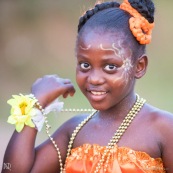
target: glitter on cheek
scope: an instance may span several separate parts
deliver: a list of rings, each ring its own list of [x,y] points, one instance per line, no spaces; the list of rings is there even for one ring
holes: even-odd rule
[[[126,58],[128,59],[125,59],[123,62],[123,64],[120,68],[121,72],[118,72],[122,74],[117,78],[116,76],[116,79],[112,82],[115,84],[118,80],[123,82],[124,84],[124,88],[126,86],[131,77],[130,78],[131,71],[133,67],[133,66],[130,59]]]
[[[123,61],[123,65],[119,68],[123,68],[122,76],[126,84],[127,84],[130,79],[130,73],[133,67],[131,60],[132,55],[132,51],[131,50],[126,48],[122,48],[120,41],[118,45],[121,47],[119,50],[119,53]],[[113,47],[116,48],[114,43]]]
[[[130,73],[133,66],[130,59],[126,58],[128,59],[123,60],[123,65],[121,67],[123,70],[122,75],[125,82],[127,85],[127,83],[130,79]]]
[[[123,63],[122,67],[124,70],[124,71],[128,73],[131,69],[133,66],[130,59],[128,59],[128,58],[124,60]]]

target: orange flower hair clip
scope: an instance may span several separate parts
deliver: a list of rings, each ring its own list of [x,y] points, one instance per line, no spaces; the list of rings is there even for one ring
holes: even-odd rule
[[[141,44],[149,44],[151,42],[151,38],[152,30],[154,26],[154,23],[149,23],[147,19],[140,14],[136,9],[134,9],[128,1],[129,0],[124,0],[124,2],[120,5],[120,9],[121,9],[130,13],[133,17],[132,17],[129,19],[130,29],[131,30],[133,34],[139,42]]]

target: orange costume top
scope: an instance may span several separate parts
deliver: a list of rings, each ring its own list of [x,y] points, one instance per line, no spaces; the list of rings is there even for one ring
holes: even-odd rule
[[[99,171],[99,173],[164,173],[166,172],[163,166],[163,163],[161,158],[157,158],[155,159],[150,157],[147,153],[138,151],[135,151],[127,147],[118,147],[115,143],[115,147],[110,151],[111,153],[107,169],[104,172],[104,167],[103,165]],[[71,154],[66,160],[66,173],[94,173],[99,161],[100,160],[105,149],[105,147],[97,145],[84,144],[83,146],[72,149]]]
[[[161,158],[154,158],[150,157],[147,153],[139,151],[132,150],[131,148],[125,147],[118,147],[117,143],[128,127],[131,123],[134,118],[143,106],[145,102],[145,100],[137,95],[137,98],[135,103],[121,124],[108,144],[108,146],[101,146],[96,144],[90,145],[92,144],[85,144],[79,147],[72,149],[72,146],[75,138],[80,129],[88,122],[97,111],[93,113],[78,125],[74,131],[71,138],[69,143],[67,156],[65,166],[64,173],[164,173],[166,172],[164,168],[163,163]]]

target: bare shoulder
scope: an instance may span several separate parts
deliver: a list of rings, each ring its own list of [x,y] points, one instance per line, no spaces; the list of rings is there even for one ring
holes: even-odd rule
[[[172,127],[173,123],[173,115],[172,113],[165,110],[160,109],[152,106],[150,105],[148,105],[148,109],[150,114],[152,115],[151,118],[155,118],[154,119],[157,125],[162,127],[166,126],[164,127],[167,128]]]
[[[43,172],[41,173],[52,172],[58,172],[59,170],[59,166],[57,164],[57,152],[50,139],[47,139],[47,140],[37,147],[36,150],[35,162],[33,167],[32,172],[33,173],[38,172],[36,173]],[[69,142],[71,135],[78,124],[85,119],[88,115],[84,114],[80,114],[73,117],[61,125],[54,133],[51,137],[55,141],[55,145],[58,147],[61,154],[62,162],[64,163],[66,158],[68,147]],[[42,163],[46,163],[41,167],[39,166],[42,165]]]
[[[160,136],[161,141],[164,142],[166,139],[166,142],[168,137],[169,139],[169,136],[173,134],[173,114],[167,111],[163,110],[160,109],[147,104],[146,107],[146,114],[149,116],[147,116],[149,120],[152,124],[153,128],[157,131]]]
[[[161,128],[161,127],[165,127],[166,129],[169,128],[173,128],[173,114],[167,111],[163,110],[160,109],[153,106],[147,104],[146,107],[145,112],[146,110],[145,114],[147,114],[150,120],[150,121],[154,122],[154,126],[155,125]]]
[[[67,135],[71,135],[72,133],[79,124],[90,115],[88,114],[80,114],[76,115],[71,118],[64,123],[59,129],[60,130],[64,131]]]
[[[147,105],[147,108],[146,108],[151,121],[154,125],[155,133],[158,137],[159,146],[161,153],[163,162],[167,173],[172,173],[173,171],[173,166],[172,162],[173,158],[173,152],[172,148],[173,144],[173,114],[167,111],[156,108],[149,105]]]
[[[173,134],[173,115],[172,113],[155,107],[148,104],[146,104],[144,113],[147,119],[148,122],[149,120],[149,125],[152,126],[154,131],[159,135],[162,142],[165,140],[167,141],[167,138],[169,138],[169,136]]]
[[[69,142],[71,136],[73,132],[78,125],[79,124],[86,118],[90,115],[87,114],[80,114],[76,115],[71,118],[65,122],[57,129],[53,135],[53,137],[57,142],[61,141],[61,143],[63,146],[67,146]]]
[[[78,114],[80,115],[76,115],[71,118],[64,123],[57,129],[53,135],[53,137],[61,150],[62,150],[64,156],[65,156],[68,148],[69,142],[73,132],[80,123],[90,115],[86,114]]]
[[[148,116],[148,118],[151,124],[155,130],[156,135],[158,135],[160,143],[161,143],[161,147],[163,148],[168,146],[168,142],[173,144],[173,114],[167,111],[159,109],[150,105],[146,105],[146,112],[145,112]]]

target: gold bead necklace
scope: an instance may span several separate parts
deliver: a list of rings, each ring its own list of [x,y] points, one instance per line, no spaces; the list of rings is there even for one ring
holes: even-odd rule
[[[95,111],[92,113],[84,120],[77,126],[73,132],[69,142],[67,153],[67,154],[66,158],[67,157],[70,155],[73,143],[75,138],[77,134],[80,130],[92,117],[97,111]],[[57,152],[57,154],[60,166],[60,173],[65,173],[65,165],[63,169],[63,165],[60,151],[55,141],[51,136],[49,130],[51,127],[48,123],[47,117],[44,115],[45,118],[46,132],[48,136],[55,148]]]
[[[137,96],[136,94],[137,98],[135,103],[129,112],[126,116],[116,132],[106,147],[106,149],[105,149],[101,159],[99,161],[94,172],[94,173],[98,173],[102,166],[104,166],[104,171],[106,171],[108,166],[109,161],[111,156],[111,149],[113,149],[115,145],[116,144],[118,143],[120,139],[131,123],[143,106],[146,100],[142,99],[144,98],[139,98],[138,94]],[[95,111],[92,113],[77,126],[73,132],[69,142],[66,158],[70,156],[72,148],[73,143],[75,138],[82,127],[98,112],[96,111]],[[56,149],[59,162],[60,166],[60,173],[65,173],[66,171],[65,172],[66,162],[63,169],[63,165],[60,151],[56,143],[52,137],[51,136],[49,130],[51,128],[49,124],[48,123],[47,117],[45,117],[46,132],[48,136],[55,148]]]
[[[98,171],[102,168],[100,167],[104,165],[104,172],[106,172],[110,158],[111,154],[111,149],[113,149],[115,145],[116,144],[117,144],[124,133],[130,125],[133,120],[136,116],[143,106],[146,100],[142,99],[144,98],[139,98],[138,94],[137,97],[137,99],[134,105],[126,116],[125,118],[119,127],[105,149],[101,159],[99,161],[97,166],[96,167],[96,171],[95,169],[94,173],[98,173]]]

